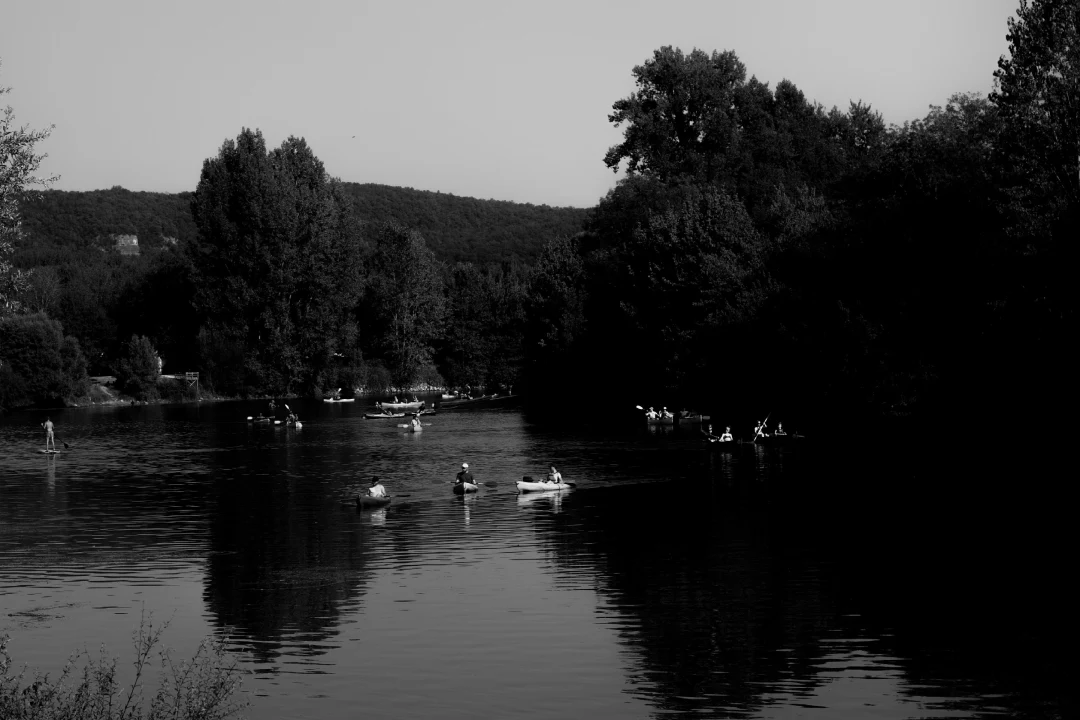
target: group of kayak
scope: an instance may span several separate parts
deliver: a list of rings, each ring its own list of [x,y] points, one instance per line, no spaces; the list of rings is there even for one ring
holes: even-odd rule
[[[788,433],[784,431],[782,423],[778,423],[776,430],[771,433],[767,432],[767,419],[764,421],[760,421],[755,425],[753,439],[749,442],[755,442],[766,439],[779,439],[788,437]],[[736,442],[732,435],[730,426],[726,426],[724,432],[719,435],[713,434],[711,424],[700,431],[704,439],[710,442]]]
[[[519,492],[538,492],[564,490],[576,487],[574,483],[565,482],[562,476],[555,466],[551,465],[547,474],[541,481],[535,481],[531,476],[526,476],[515,484]],[[383,507],[391,503],[391,499],[378,476],[373,476],[366,495],[359,495],[356,500],[358,507],[363,508]],[[468,463],[463,463],[455,478],[452,488],[452,493],[461,495],[478,492],[479,485],[470,470]]]

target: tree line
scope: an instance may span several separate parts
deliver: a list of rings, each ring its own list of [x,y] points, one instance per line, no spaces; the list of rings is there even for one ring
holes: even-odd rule
[[[1070,49],[1077,47],[1076,5],[1023,1],[1008,30],[1010,54],[1000,60],[993,94],[956,94],[921,119],[890,128],[868,104],[826,110],[785,79],[773,87],[751,75],[734,52],[661,48],[634,70],[636,92],[614,103],[609,119],[624,132],[602,161],[626,174],[574,230],[554,223],[540,252],[474,263],[469,253],[434,254],[425,231],[406,222],[366,220],[351,186],[329,177],[303,139],[291,138],[269,151],[259,131],[245,129],[204,164],[198,188],[189,198],[193,233],[135,259],[100,253],[50,278],[47,250],[37,247],[33,284],[18,295],[24,308],[61,321],[93,367],[115,363],[141,335],[170,362],[201,371],[222,393],[316,393],[326,388],[461,384],[524,388],[536,399],[571,389],[646,401],[739,408],[784,407],[848,417],[947,413],[957,407],[1014,412],[1071,386],[1063,346],[1076,311],[1066,278],[1074,253],[1080,188],[1078,74]]]

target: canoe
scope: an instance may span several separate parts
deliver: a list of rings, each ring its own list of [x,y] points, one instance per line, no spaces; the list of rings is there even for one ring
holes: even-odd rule
[[[474,493],[478,491],[478,485],[471,483],[458,483],[453,486],[453,493],[456,494]]]
[[[387,402],[376,402],[376,407],[384,411],[391,410],[416,410],[421,408],[426,405],[425,401],[418,401],[416,402],[397,403]]]
[[[538,492],[564,490],[571,489],[575,487],[574,483],[560,482],[550,482],[544,481],[540,482],[518,481],[516,484],[518,491],[523,493],[528,492]]]
[[[486,395],[481,397],[463,399],[445,400],[438,404],[438,408],[444,410],[472,407],[486,407],[509,404],[518,400],[519,395]]]
[[[357,496],[356,500],[357,508],[360,509],[365,509],[385,507],[391,503],[391,497],[387,496],[383,497]]]
[[[405,417],[405,413],[396,413],[398,414],[390,413],[365,413],[364,416],[367,419],[399,419]]]
[[[323,402],[330,403],[351,403],[355,402],[355,398],[323,398]]]

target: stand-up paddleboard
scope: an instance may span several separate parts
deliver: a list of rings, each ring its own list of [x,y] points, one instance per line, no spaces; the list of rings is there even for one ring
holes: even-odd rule
[[[61,451],[57,450],[39,449],[38,452],[42,454],[60,454]]]

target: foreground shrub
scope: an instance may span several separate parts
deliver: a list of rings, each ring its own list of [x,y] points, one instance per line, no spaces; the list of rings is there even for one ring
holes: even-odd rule
[[[167,623],[155,629],[150,619],[145,617],[133,635],[135,678],[126,689],[117,680],[117,660],[102,653],[95,659],[85,649],[70,658],[57,679],[37,672],[31,677],[25,668],[16,674],[11,674],[11,660],[6,650],[8,636],[0,637],[0,719],[11,720],[215,720],[241,717],[248,703],[241,693],[241,672],[221,643],[213,639],[203,640],[191,660],[176,662],[159,642]],[[144,694],[144,676],[156,661],[161,665],[159,686],[148,705]]]

